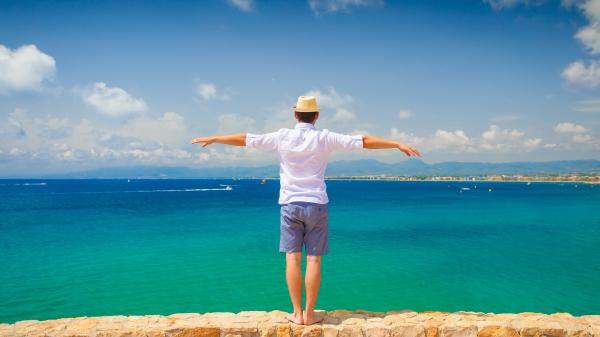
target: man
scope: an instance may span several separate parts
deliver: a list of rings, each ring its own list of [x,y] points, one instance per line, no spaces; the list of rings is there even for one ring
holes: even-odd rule
[[[324,176],[329,155],[333,151],[348,151],[361,148],[372,149],[380,149],[397,148],[408,156],[420,156],[419,151],[405,144],[368,135],[351,136],[324,130],[316,130],[314,125],[320,115],[315,96],[300,96],[294,108],[295,117],[298,122],[293,129],[283,128],[275,132],[263,134],[244,133],[228,135],[194,138],[191,143],[202,143],[203,147],[215,143],[249,147],[265,150],[278,150],[280,164],[280,192],[279,196],[280,212],[280,241],[279,252],[286,252],[286,279],[294,311],[286,317],[293,323],[310,325],[321,321],[323,317],[315,317],[314,310],[321,280],[321,257],[328,252],[328,201]],[[306,296],[306,311],[302,311],[302,276],[300,268],[303,243],[306,251],[306,272],[305,276]]]

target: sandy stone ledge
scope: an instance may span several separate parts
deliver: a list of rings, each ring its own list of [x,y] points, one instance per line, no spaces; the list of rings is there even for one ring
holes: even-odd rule
[[[13,324],[0,324],[0,337],[215,337],[477,337],[517,337],[521,336],[536,337],[600,337],[600,315],[573,316],[567,313],[546,314],[527,312],[516,314],[501,314],[474,312],[446,312],[430,311],[418,312],[406,310],[383,312],[351,311],[347,310],[317,311],[317,315],[325,316],[324,321],[310,326],[298,325],[288,322],[285,318],[287,313],[275,310],[270,312],[260,311],[193,313],[185,313],[169,315],[79,317],[50,320],[32,320],[20,321]]]

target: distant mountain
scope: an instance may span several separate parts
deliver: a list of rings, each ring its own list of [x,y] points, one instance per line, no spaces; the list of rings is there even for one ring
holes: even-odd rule
[[[484,163],[480,162],[448,162],[429,164],[417,159],[410,159],[399,163],[389,164],[373,160],[339,161],[329,163],[326,176],[390,175],[399,176],[416,176],[449,175],[460,176],[494,174],[530,174],[571,173],[600,173],[600,160],[584,160],[537,162]],[[73,179],[96,178],[230,178],[252,178],[277,177],[279,170],[277,165],[256,167],[232,167],[210,168],[137,166],[102,168],[86,171],[48,175],[42,178],[69,178]]]

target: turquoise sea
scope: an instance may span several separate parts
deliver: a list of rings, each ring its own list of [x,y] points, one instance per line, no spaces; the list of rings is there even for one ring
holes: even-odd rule
[[[258,180],[66,180],[0,180],[0,322],[78,316],[160,314],[189,312],[291,309],[284,276],[285,255],[278,252],[279,234],[278,180],[270,180],[264,185]],[[565,311],[578,315],[600,313],[600,186],[568,183],[404,182],[381,181],[327,181],[330,203],[330,251],[323,261],[323,279],[317,309],[361,309],[379,311],[402,309],[425,310],[503,312],[537,311],[546,313]]]

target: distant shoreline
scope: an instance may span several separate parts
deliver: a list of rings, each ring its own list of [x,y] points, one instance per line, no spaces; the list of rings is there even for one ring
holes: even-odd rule
[[[571,180],[532,178],[527,179],[527,175],[519,179],[512,178],[500,179],[485,178],[468,176],[427,176],[423,177],[401,176],[335,176],[325,177],[325,180],[332,181],[383,181],[406,182],[461,182],[484,183],[560,183],[598,185],[600,184],[600,175],[585,175],[586,179],[580,179],[576,178]],[[268,181],[279,180],[279,177],[211,177],[201,178],[153,177],[90,177],[88,178],[0,178],[0,181],[38,181],[43,182],[47,181],[70,180],[234,180],[264,180]]]
[[[484,182],[499,183],[561,183],[584,184],[588,184],[593,185],[600,184],[600,176],[596,176],[592,179],[557,180],[551,179],[537,179],[533,178],[527,179],[492,179],[480,178],[458,177],[446,177],[442,178],[436,177],[425,177],[421,178],[413,177],[395,177],[391,176],[381,177],[367,177],[359,176],[357,177],[326,177],[326,180],[344,180],[351,181],[349,180],[368,181],[394,181],[417,182],[476,182],[480,183]]]

